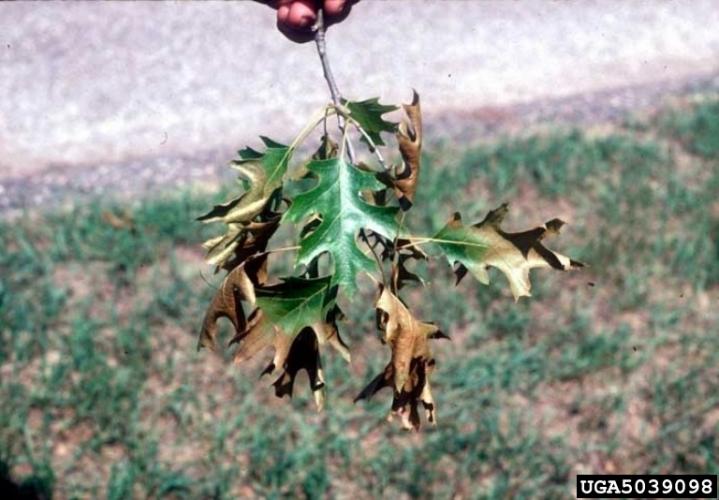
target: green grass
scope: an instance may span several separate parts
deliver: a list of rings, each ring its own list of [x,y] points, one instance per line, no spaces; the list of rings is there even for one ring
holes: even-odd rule
[[[498,272],[489,288],[467,279],[454,289],[452,273],[441,259],[421,268],[430,283],[423,293],[406,296],[421,318],[438,322],[454,339],[435,343],[438,366],[433,379],[440,425],[414,436],[383,422],[389,407],[389,393],[367,403],[352,405],[352,398],[387,361],[387,352],[376,339],[369,287],[353,304],[342,334],[353,346],[353,366],[327,352],[328,409],[317,416],[302,378],[292,402],[275,400],[266,380],[256,381],[264,359],[236,367],[207,352],[195,353],[196,333],[218,277],[202,264],[201,242],[216,230],[192,220],[225,195],[184,194],[119,206],[98,202],[58,215],[35,214],[0,225],[0,476],[10,475],[24,490],[61,498],[191,498],[380,496],[494,498],[571,498],[575,473],[718,473],[719,365],[719,217],[716,195],[719,190],[719,100],[711,98],[663,111],[641,122],[600,132],[558,128],[528,136],[503,138],[474,146],[438,146],[426,152],[416,207],[407,221],[420,233],[440,228],[456,209],[470,222],[504,201],[512,202],[507,227],[520,229],[560,215],[570,224],[551,246],[590,264],[582,273],[534,272],[533,298],[515,304]],[[107,212],[132,220],[127,226],[107,224]]]

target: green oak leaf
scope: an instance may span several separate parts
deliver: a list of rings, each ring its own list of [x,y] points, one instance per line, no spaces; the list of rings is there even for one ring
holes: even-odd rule
[[[546,248],[540,242],[545,236],[558,233],[564,222],[555,218],[543,225],[527,231],[508,234],[499,227],[508,211],[508,204],[503,204],[498,208],[489,212],[485,219],[476,224],[469,226],[462,224],[460,213],[455,213],[453,217],[432,239],[444,252],[450,264],[460,263],[455,270],[458,283],[469,270],[481,283],[489,284],[488,266],[496,267],[506,275],[515,300],[522,296],[529,296],[531,285],[529,278],[530,269],[540,267],[549,267],[560,270],[583,267],[583,264]]]
[[[328,330],[324,326],[330,309],[334,304],[336,293],[330,285],[330,278],[309,279],[287,278],[282,282],[273,286],[253,287],[256,308],[241,329],[236,329],[236,334],[230,343],[240,343],[234,356],[236,363],[248,359],[267,346],[274,346],[276,351],[272,369],[283,366],[292,344],[299,333],[306,328],[313,328],[321,337]]]
[[[274,357],[262,374],[281,373],[274,383],[276,397],[292,396],[295,377],[300,370],[306,370],[318,409],[322,409],[324,402],[324,376],[322,372],[320,357],[320,346],[329,344],[349,362],[350,357],[349,350],[340,337],[336,324],[338,310],[335,303],[337,287],[333,286],[329,277],[310,279],[290,277],[275,285],[255,287],[253,291],[257,307],[243,324],[244,328],[235,335],[231,342],[239,344],[234,354],[235,362],[243,362],[267,347],[274,347]],[[225,310],[211,311],[210,321],[214,321]]]
[[[286,146],[265,137],[261,137],[267,148],[261,153],[248,147],[238,152],[240,159],[232,161],[232,165],[249,183],[249,189],[240,196],[220,205],[216,205],[211,211],[196,220],[206,222],[222,221],[228,224],[237,223],[247,223],[262,212],[273,194],[282,187],[282,179],[286,172],[292,150]]]
[[[307,166],[307,170],[318,178],[318,183],[308,191],[297,195],[284,217],[295,223],[305,220],[310,220],[315,215],[321,217],[321,221],[314,230],[302,238],[297,260],[298,265],[309,265],[312,260],[325,251],[331,254],[335,270],[333,282],[347,288],[350,292],[356,289],[355,278],[360,271],[372,272],[376,263],[361,251],[357,245],[356,238],[360,229],[370,230],[392,240],[396,235],[397,227],[396,218],[397,208],[372,205],[366,202],[360,195],[362,191],[379,189],[383,186],[372,173],[358,169],[339,158],[332,159],[311,161]]]
[[[380,146],[385,144],[380,136],[381,132],[386,132],[394,134],[397,128],[397,123],[387,121],[382,118],[383,114],[394,111],[399,108],[395,106],[379,104],[378,98],[375,98],[362,101],[343,101],[343,105],[350,111],[350,117],[354,120],[361,126],[376,145]],[[365,140],[363,136],[362,140]]]
[[[326,318],[328,310],[333,306],[336,295],[328,277],[309,279],[290,277],[284,279],[282,283],[270,286],[256,288],[255,292],[257,305],[272,324],[280,328],[285,334],[293,337],[300,332],[303,328],[322,323]]]

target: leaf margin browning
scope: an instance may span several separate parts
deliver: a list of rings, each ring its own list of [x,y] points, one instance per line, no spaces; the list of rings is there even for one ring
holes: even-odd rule
[[[436,407],[431,391],[429,376],[434,369],[436,363],[429,346],[429,339],[448,338],[436,325],[418,320],[410,312],[399,297],[388,288],[381,286],[376,305],[378,316],[378,326],[384,333],[384,341],[391,347],[391,359],[382,372],[373,379],[359,394],[354,401],[368,399],[384,387],[391,387],[393,391],[392,405],[388,419],[398,415],[403,428],[417,431],[420,426],[418,408],[420,404],[424,407],[427,419],[432,425],[436,425]]]
[[[421,164],[422,133],[422,120],[419,94],[413,90],[413,98],[411,103],[401,105],[408,119],[400,123],[395,134],[402,159],[400,166],[395,168],[393,183],[395,193],[399,201],[401,209],[405,211],[412,207],[418,183]]]
[[[565,222],[558,219],[553,219],[540,226],[527,231],[513,233],[505,232],[500,226],[508,212],[508,204],[504,203],[497,208],[489,211],[483,220],[471,226],[463,225],[460,213],[456,212],[446,225],[436,233],[432,239],[443,251],[450,265],[454,265],[458,284],[469,270],[482,284],[489,284],[489,275],[486,269],[490,266],[500,269],[509,282],[511,291],[515,301],[524,296],[531,296],[531,283],[529,277],[529,271],[534,268],[549,267],[559,270],[566,270],[584,267],[582,263],[546,248],[541,242],[547,235],[557,234]]]
[[[231,161],[230,166],[239,172],[243,178],[249,181],[250,186],[244,193],[224,203],[216,205],[207,213],[196,219],[201,222],[208,223],[221,221],[227,224],[249,222],[262,212],[273,194],[282,187],[282,180],[287,170],[293,151],[291,147],[279,143],[263,136],[262,139],[266,147],[265,151],[261,153],[249,147],[239,151],[240,159]]]

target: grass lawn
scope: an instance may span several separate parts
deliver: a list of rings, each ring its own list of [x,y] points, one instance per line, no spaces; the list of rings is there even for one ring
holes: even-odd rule
[[[351,366],[329,351],[323,358],[328,386],[326,411],[317,415],[303,374],[292,401],[275,399],[268,379],[257,379],[271,352],[238,367],[228,357],[195,350],[197,332],[218,280],[204,263],[200,243],[218,230],[193,220],[226,194],[183,193],[121,205],[97,201],[65,213],[29,214],[19,220],[0,222],[0,476],[11,476],[22,490],[56,498],[171,498],[305,497],[573,498],[576,473],[719,473],[719,97],[697,96],[624,123],[584,130],[548,126],[524,136],[507,136],[474,146],[449,144],[428,146],[412,221],[419,233],[442,227],[453,211],[461,209],[466,221],[480,220],[487,210],[509,200],[508,230],[530,227],[557,216],[570,223],[550,247],[589,264],[587,270],[571,273],[533,272],[533,297],[514,304],[503,276],[496,272],[489,287],[467,278],[455,289],[450,268],[439,258],[423,268],[429,288],[407,296],[420,318],[437,321],[453,340],[436,342],[433,386],[438,408],[438,426],[415,435],[385,422],[391,394],[383,392],[368,403],[352,404],[352,399],[388,360],[375,332],[372,283],[367,280],[341,328],[354,353]]]

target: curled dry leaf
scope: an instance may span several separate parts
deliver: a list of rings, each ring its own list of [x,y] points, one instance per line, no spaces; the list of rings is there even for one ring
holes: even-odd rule
[[[394,253],[396,261],[392,268],[392,285],[394,290],[400,290],[408,284],[415,283],[422,285],[424,284],[423,279],[415,273],[408,270],[406,266],[409,260],[427,260],[428,256],[419,246],[412,244],[410,240],[404,239],[398,239],[396,242],[396,250],[392,247],[385,246],[385,252],[389,249],[390,253]],[[384,253],[381,258],[386,258]]]
[[[263,154],[250,148],[245,148],[239,152],[240,160],[234,160],[231,164],[249,183],[249,189],[239,197],[214,207],[211,211],[196,220],[204,222],[222,221],[228,224],[233,223],[246,223],[251,221],[258,215],[263,212],[272,194],[282,186],[282,180],[287,168],[292,151],[286,146],[263,137],[263,141],[267,147]]]
[[[217,321],[222,317],[227,318],[231,323],[238,334],[246,329],[246,320],[242,304],[243,300],[251,304],[255,304],[255,287],[259,282],[259,278],[263,275],[266,264],[266,255],[261,255],[255,258],[249,259],[233,269],[222,282],[205,314],[198,342],[198,350],[204,346],[216,351]]]
[[[249,188],[240,196],[226,203],[218,205],[197,220],[205,223],[224,222],[226,226],[225,234],[206,241],[204,245],[208,252],[207,259],[209,263],[229,271],[245,259],[241,256],[248,253],[237,250],[248,246],[247,239],[261,241],[262,251],[279,224],[279,216],[272,211],[271,200],[281,200],[281,196],[274,196],[281,191],[283,179],[291,156],[291,149],[270,139],[262,137],[267,149],[262,153],[247,147],[239,152],[240,159],[232,162],[233,166],[249,184]],[[267,237],[263,240],[262,235],[268,232]],[[235,258],[228,262],[234,254]]]
[[[459,282],[469,270],[481,283],[489,284],[488,266],[496,267],[506,275],[515,300],[522,296],[529,296],[531,285],[529,278],[529,269],[545,267],[561,270],[583,267],[582,263],[548,249],[540,243],[546,236],[558,233],[564,222],[556,218],[540,226],[524,232],[510,233],[504,231],[499,227],[508,211],[507,203],[489,212],[484,220],[471,226],[465,226],[462,222],[460,213],[456,213],[443,229],[436,234],[433,239],[444,251],[451,265],[456,263],[455,273]]]
[[[292,398],[294,382],[299,371],[305,370],[308,376],[310,388],[313,393],[318,412],[323,409],[325,394],[324,388],[325,384],[321,363],[320,350],[321,345],[328,344],[336,350],[349,362],[350,358],[349,350],[341,338],[334,320],[328,318],[327,322],[315,325],[311,328],[305,328],[296,337],[284,362],[281,366],[284,370],[273,384],[275,388],[275,395],[280,398],[286,395]],[[275,369],[275,360],[265,370],[263,374],[272,373]]]
[[[403,162],[400,166],[395,169],[395,175],[393,181],[395,193],[403,210],[407,210],[412,206],[419,179],[422,139],[422,122],[419,96],[415,90],[411,104],[404,104],[403,108],[408,117],[409,121],[400,123],[396,136]]]
[[[217,265],[216,271],[221,268],[230,271],[251,257],[266,251],[269,241],[279,227],[280,216],[276,214],[270,214],[262,217],[267,220],[247,223],[240,228],[237,237],[224,248],[221,243],[213,248],[208,248],[208,254],[207,259],[209,263]],[[266,269],[263,268],[259,274],[259,282],[264,283],[266,279]]]
[[[384,333],[384,341],[389,344],[392,353],[391,360],[382,373],[375,377],[365,389],[354,400],[367,399],[384,387],[392,387],[394,393],[390,417],[397,414],[405,428],[418,429],[420,425],[418,409],[420,402],[425,409],[427,420],[431,423],[436,423],[435,405],[431,392],[429,378],[435,364],[429,345],[429,338],[448,338],[434,324],[422,322],[416,319],[397,296],[385,287],[381,292],[376,305],[377,309],[379,327]]]
[[[273,384],[276,396],[281,398],[287,395],[292,398],[294,382],[299,371],[303,370],[307,372],[310,388],[313,394],[318,411],[324,407],[324,390],[325,382],[321,365],[319,346],[316,334],[311,328],[305,328],[297,336],[291,345],[289,353],[284,363],[283,371]],[[274,369],[274,363],[271,363],[263,373],[271,373]]]

